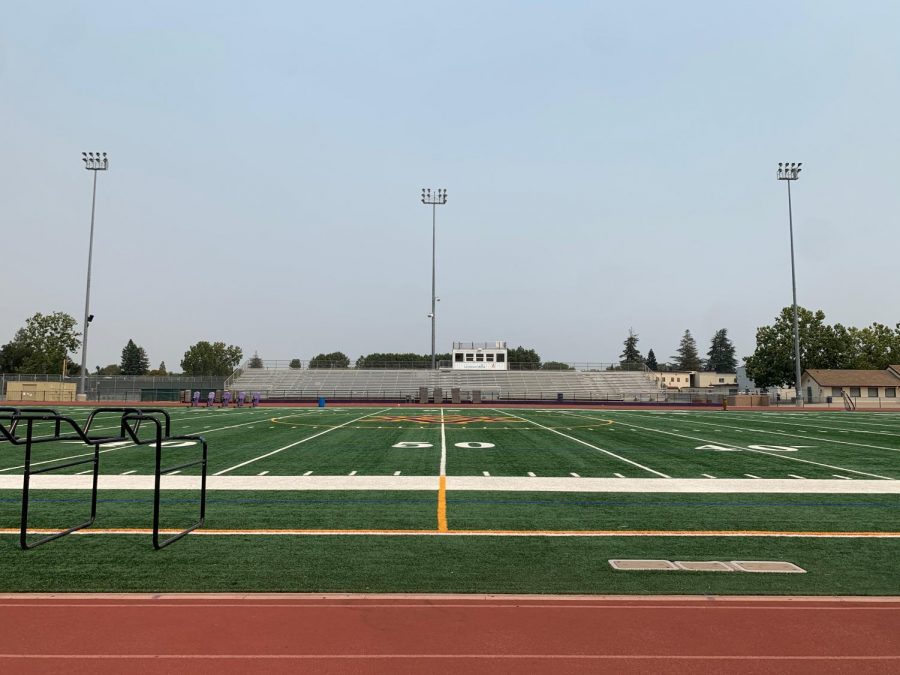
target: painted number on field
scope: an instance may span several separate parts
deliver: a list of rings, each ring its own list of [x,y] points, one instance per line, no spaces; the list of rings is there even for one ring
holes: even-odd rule
[[[403,441],[397,443],[392,446],[394,448],[429,448],[433,447],[433,443],[414,441]]]
[[[756,450],[770,452],[795,452],[800,448],[809,446],[787,446],[765,445],[750,445],[746,447],[751,450]],[[709,450],[721,452],[740,452],[742,448],[728,447],[717,445],[704,445],[694,448],[698,450]]]
[[[766,445],[749,445],[748,448],[754,450],[777,452],[796,452],[800,448],[809,446],[788,446]]]
[[[455,447],[467,449],[484,449],[496,447],[493,443],[481,442],[461,442],[459,443],[454,443]]]

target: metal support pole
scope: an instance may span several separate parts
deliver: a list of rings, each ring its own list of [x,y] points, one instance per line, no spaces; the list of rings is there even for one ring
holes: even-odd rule
[[[87,273],[85,307],[83,329],[82,354],[80,380],[80,394],[86,394],[87,347],[88,343],[89,318],[91,277],[92,255],[95,215],[97,176],[97,170],[93,171],[93,184],[89,250]]]
[[[433,210],[433,234],[432,267],[432,292],[431,315],[431,369],[436,370],[436,204],[432,204]]]
[[[791,184],[791,180],[787,180],[789,211],[789,221],[791,260],[793,304],[793,334],[795,365],[795,387],[796,405],[801,408],[803,404],[803,394],[801,380],[801,361],[800,352],[798,312],[796,282],[793,228],[792,219]]]
[[[433,195],[431,189],[422,189],[421,200],[423,204],[432,205],[432,294],[431,311],[428,316],[431,321],[431,369],[436,370],[436,304],[437,300],[436,295],[436,206],[446,204],[447,198],[447,189],[436,189]]]

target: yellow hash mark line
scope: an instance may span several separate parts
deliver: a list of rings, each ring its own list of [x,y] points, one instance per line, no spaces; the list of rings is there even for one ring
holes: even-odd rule
[[[273,535],[312,536],[368,535],[373,536],[433,536],[437,535],[456,536],[583,537],[788,537],[811,538],[900,538],[900,532],[855,531],[817,531],[689,530],[464,530],[396,529],[199,529],[190,534],[195,535],[219,536],[236,535],[263,536]],[[78,535],[149,535],[153,531],[148,528],[117,528],[113,529],[84,529],[72,533]],[[19,534],[18,528],[0,528],[0,535]],[[31,529],[30,534],[50,534],[56,531],[48,529]],[[160,534],[176,534],[180,530],[170,529],[161,529]]]

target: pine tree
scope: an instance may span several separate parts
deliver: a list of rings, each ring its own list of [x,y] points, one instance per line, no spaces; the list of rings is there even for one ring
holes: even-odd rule
[[[639,340],[639,336],[635,334],[632,328],[629,328],[629,332],[628,336],[623,343],[624,347],[624,351],[620,356],[620,366],[624,369],[635,369],[638,365],[643,363],[643,359],[636,345]]]
[[[689,330],[686,330],[680,342],[680,345],[677,351],[677,355],[672,357],[673,362],[673,366],[676,370],[687,371],[695,371],[700,370],[702,365],[698,354],[696,342]]]
[[[131,338],[123,349],[120,367],[123,375],[133,375],[137,376],[147,374],[149,367],[149,360],[145,351],[142,347],[137,346],[132,339]]]
[[[727,329],[723,328],[716,332],[711,341],[710,349],[707,354],[708,357],[705,369],[708,371],[720,373],[732,373],[736,371],[737,363],[735,355],[735,348],[733,344],[727,336]]]
[[[248,367],[251,368],[263,368],[264,366],[263,360],[259,356],[255,350],[253,357],[249,360]]]
[[[649,369],[654,372],[658,370],[658,364],[653,349],[649,349],[646,360],[646,364]]]

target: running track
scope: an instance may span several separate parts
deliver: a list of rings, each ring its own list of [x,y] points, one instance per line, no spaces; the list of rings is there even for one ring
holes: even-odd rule
[[[900,673],[900,599],[848,599],[546,596],[158,595],[0,595],[0,671],[12,673],[116,673],[361,672],[396,673],[524,672],[707,673]]]

